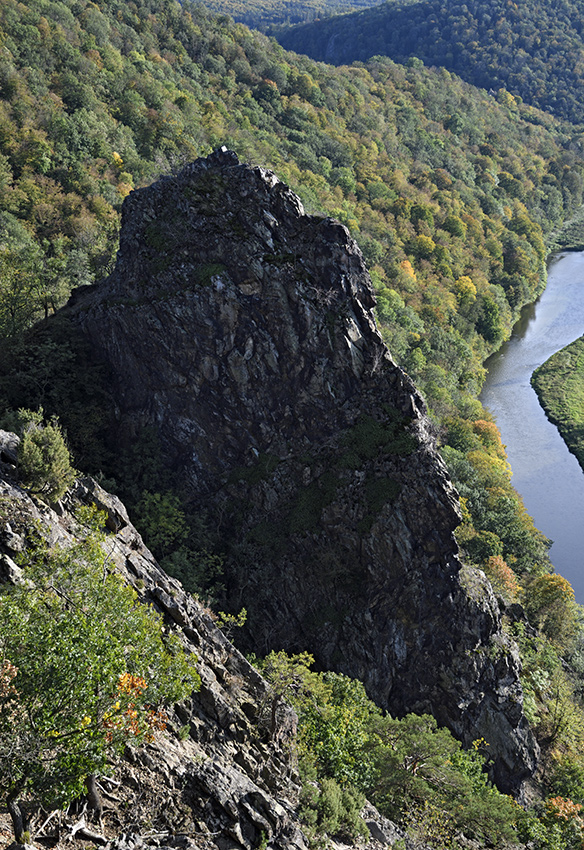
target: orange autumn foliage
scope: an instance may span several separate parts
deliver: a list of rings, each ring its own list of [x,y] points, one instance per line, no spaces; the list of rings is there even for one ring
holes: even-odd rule
[[[406,274],[406,275],[416,281],[416,275],[414,271],[413,267],[410,261],[406,259],[401,262],[400,265],[403,270]]]
[[[516,599],[520,590],[520,586],[517,578],[502,556],[498,555],[494,555],[489,557],[484,565],[484,569],[494,588],[509,600]]]
[[[147,681],[142,677],[127,673],[120,675],[114,704],[111,710],[102,721],[103,725],[108,731],[106,738],[113,739],[114,731],[122,730],[128,735],[135,737],[145,735],[145,740],[151,742],[154,738],[154,731],[162,731],[166,728],[168,717],[163,710],[149,709],[145,716],[141,716],[134,701],[147,689]],[[130,697],[125,701],[123,697]]]
[[[544,805],[545,815],[548,820],[559,821],[568,821],[575,820],[579,826],[584,827],[584,822],[580,816],[580,813],[583,807],[581,804],[575,802],[568,798],[558,796],[547,800]]]

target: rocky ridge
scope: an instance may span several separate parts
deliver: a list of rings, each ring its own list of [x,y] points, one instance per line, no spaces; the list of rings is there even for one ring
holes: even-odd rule
[[[299,785],[293,746],[296,722],[294,711],[281,702],[276,735],[271,734],[269,719],[269,685],[218,629],[208,612],[173,579],[168,577],[159,567],[129,519],[124,505],[90,478],[80,479],[54,509],[32,497],[18,485],[17,463],[18,437],[0,430],[0,583],[21,581],[21,571],[14,559],[25,549],[27,535],[33,525],[40,528],[51,545],[67,546],[75,540],[79,528],[73,512],[81,505],[95,505],[106,514],[108,563],[136,590],[143,602],[151,605],[164,616],[167,626],[179,631],[187,649],[197,654],[201,686],[188,702],[175,707],[167,733],[159,733],[156,740],[138,749],[128,749],[110,778],[100,778],[103,805],[101,841],[97,827],[74,819],[54,820],[34,838],[62,846],[87,846],[87,841],[107,846],[107,850],[144,850],[148,848],[172,848],[176,850],[251,850],[261,845],[272,850],[307,850],[307,843],[297,816]],[[408,850],[425,850],[369,805],[362,812],[372,834],[361,850],[378,850],[402,838]],[[77,843],[73,844],[67,830],[77,821]],[[0,837],[9,837],[0,818]],[[333,849],[349,846],[333,842]]]
[[[271,648],[310,649],[320,665],[363,680],[371,697],[394,714],[430,712],[467,744],[479,736],[489,741],[494,776],[501,789],[517,793],[536,767],[537,747],[523,714],[517,650],[502,630],[499,606],[483,574],[461,566],[453,532],[459,521],[458,499],[436,450],[432,428],[418,391],[392,360],[375,326],[371,283],[360,252],[346,228],[330,219],[306,215],[298,198],[269,171],[240,164],[235,154],[224,149],[125,199],[117,267],[104,283],[76,293],[63,314],[80,329],[111,372],[116,406],[115,439],[122,445],[137,439],[143,427],[156,427],[166,461],[188,489],[192,502],[211,513],[225,548],[227,603],[235,612],[244,604],[249,610],[247,646],[263,652]]]

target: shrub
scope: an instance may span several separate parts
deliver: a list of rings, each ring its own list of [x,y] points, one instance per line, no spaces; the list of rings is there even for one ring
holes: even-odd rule
[[[108,772],[111,757],[122,751],[126,744],[140,744],[166,725],[163,706],[185,697],[199,684],[193,657],[186,656],[176,636],[165,636],[161,618],[138,600],[134,591],[122,583],[119,576],[108,569],[106,555],[92,515],[91,526],[81,541],[72,547],[51,549],[41,540],[28,549],[22,560],[26,582],[3,590],[0,597],[0,789],[11,813],[16,838],[19,842],[25,826],[18,801],[25,793],[40,803],[65,805],[83,792],[85,780],[92,774]]]
[[[75,471],[71,464],[70,454],[57,419],[53,417],[47,424],[43,424],[42,409],[37,413],[24,410],[19,411],[21,425],[21,441],[19,449],[19,469],[22,484],[33,493],[51,502],[59,500],[75,480]]]
[[[360,816],[360,811],[365,803],[365,797],[353,788],[349,787],[341,787],[333,778],[324,778],[321,782],[319,787],[313,784],[306,784],[302,791],[300,812],[303,820],[314,837],[324,834],[333,835],[338,835],[356,842],[360,837],[368,837],[369,833],[367,826]]]

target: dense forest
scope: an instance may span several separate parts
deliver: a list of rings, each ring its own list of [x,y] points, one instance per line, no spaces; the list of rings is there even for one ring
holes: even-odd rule
[[[267,32],[273,28],[307,22],[376,5],[377,0],[300,0],[273,0],[266,2],[259,0],[242,0],[238,2],[231,0],[211,0],[204,4],[206,8],[217,14],[228,14],[236,21],[244,23],[252,28]]]
[[[377,295],[377,316],[390,352],[422,389],[438,429],[445,457],[461,495],[464,521],[457,534],[467,561],[485,569],[504,607],[521,602],[536,630],[515,628],[522,656],[526,710],[543,747],[544,795],[571,800],[570,844],[565,836],[563,815],[548,807],[529,834],[543,848],[575,847],[580,835],[575,818],[584,799],[583,714],[584,636],[570,584],[550,571],[546,540],[533,526],[511,484],[510,472],[496,427],[477,399],[485,375],[483,361],[508,335],[521,306],[533,300],[545,284],[545,259],[563,223],[577,212],[583,200],[584,174],[580,130],[522,102],[500,86],[514,87],[506,77],[490,78],[496,97],[472,87],[449,72],[377,57],[365,65],[336,68],[288,53],[273,40],[198,7],[165,0],[136,2],[75,0],[6,0],[0,10],[0,365],[0,404],[6,428],[22,406],[60,415],[78,468],[99,475],[127,500],[134,520],[165,567],[178,573],[190,589],[207,597],[220,593],[221,561],[211,536],[144,448],[111,460],[97,402],[87,408],[87,388],[100,382],[76,361],[66,338],[58,345],[32,326],[63,304],[73,288],[101,279],[113,265],[122,200],[133,190],[224,144],[245,160],[271,168],[298,193],[309,211],[338,217],[360,242]],[[523,9],[508,5],[505,14],[521,16]],[[536,29],[544,42],[544,17]],[[67,381],[54,376],[68,367]]]
[[[519,4],[505,0],[444,3],[440,0],[416,2],[389,1],[372,9],[318,21],[280,32],[278,38],[285,47],[336,64],[365,61],[376,55],[385,55],[400,63],[415,58],[429,66],[443,66],[475,85],[494,92],[502,88],[530,104],[578,123],[584,121],[582,64],[584,56],[583,30],[584,22],[582,6],[578,3],[535,0]]]

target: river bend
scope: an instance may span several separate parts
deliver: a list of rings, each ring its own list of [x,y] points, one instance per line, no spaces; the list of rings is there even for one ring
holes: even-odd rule
[[[554,353],[584,334],[584,251],[558,255],[549,266],[547,288],[536,303],[525,308],[508,342],[487,361],[488,375],[481,397],[482,403],[495,415],[513,472],[512,483],[523,498],[527,510],[540,530],[553,541],[550,556],[556,570],[571,582],[578,602],[584,603],[584,475],[574,455],[570,453],[555,426],[549,422],[530,383],[532,372]]]

